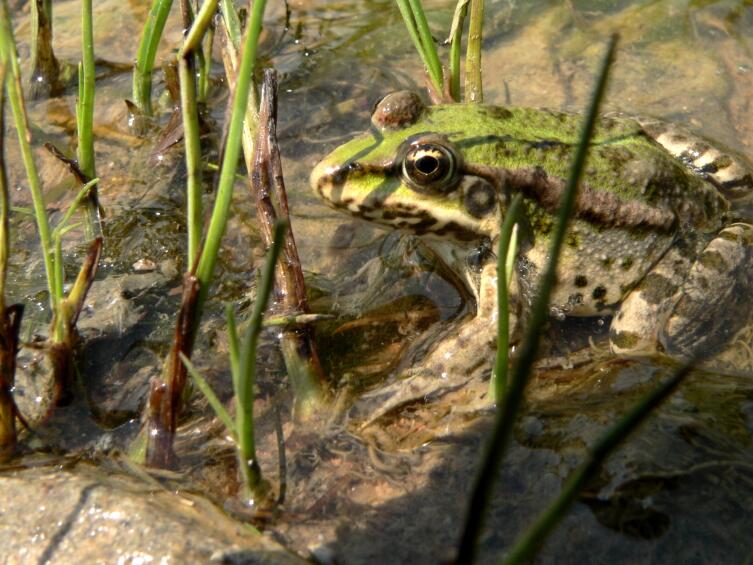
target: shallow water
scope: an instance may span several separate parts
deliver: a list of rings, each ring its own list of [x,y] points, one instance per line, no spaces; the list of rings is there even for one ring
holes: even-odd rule
[[[292,2],[287,30],[284,9],[274,4],[267,18],[261,58],[280,72],[279,133],[294,227],[315,310],[336,312],[339,318],[320,327],[322,356],[338,392],[373,387],[390,374],[410,341],[465,311],[458,293],[426,265],[409,240],[353,222],[322,205],[308,188],[308,172],[327,151],[366,127],[373,103],[390,90],[423,87],[421,69],[394,4],[386,1]],[[753,8],[734,2],[649,1],[519,2],[488,2],[483,64],[485,102],[575,110],[584,108],[608,35],[619,30],[621,39],[605,110],[660,117],[684,124],[740,153],[753,156]],[[288,498],[281,514],[267,526],[293,549],[350,564],[382,561],[435,563],[453,548],[490,416],[468,403],[488,385],[482,382],[426,404],[414,404],[365,431],[350,421],[309,433],[290,425],[282,367],[271,335],[260,352],[259,460],[273,483],[277,476],[275,417],[280,411],[288,449]],[[753,501],[753,382],[747,377],[699,372],[611,459],[543,549],[540,562],[740,561],[749,555],[750,508]],[[149,259],[162,277],[125,294],[140,315],[120,317],[117,357],[124,368],[103,385],[91,371],[94,422],[81,404],[60,411],[29,443],[33,447],[64,452],[125,447],[137,428],[138,399],[151,372],[138,364],[161,357],[168,343],[184,251],[183,166],[179,147],[169,150],[160,164],[150,161],[154,138],[139,140],[128,132],[124,99],[130,97],[130,75],[123,72],[98,81],[96,124],[97,165],[109,239],[100,278],[133,273],[136,261]],[[482,561],[495,562],[520,531],[556,493],[602,430],[672,368],[671,364],[617,360],[602,351],[566,370],[556,367],[538,372],[498,487],[490,525],[482,543]],[[223,399],[230,397],[226,339],[222,321],[214,316],[225,299],[245,310],[254,286],[249,267],[259,262],[260,246],[246,187],[237,183],[236,215],[228,229],[213,303],[203,328],[197,363]],[[202,400],[193,398],[190,420],[179,436],[177,447],[186,471],[185,484],[224,505],[236,494],[234,459],[228,443]],[[98,2],[95,8],[95,49],[109,60],[127,63],[133,57],[147,4]],[[44,329],[43,270],[28,218],[15,215],[12,297],[38,305],[27,334]],[[68,152],[75,148],[73,113],[75,87],[61,98],[30,105],[36,145],[49,140]],[[61,59],[76,62],[78,2],[55,3],[56,50]],[[71,196],[62,168],[38,150],[50,206],[61,208]],[[451,2],[430,2],[429,17],[435,37],[445,37],[452,14]],[[8,142],[15,205],[29,205],[15,143]],[[178,20],[173,13],[159,57],[168,57],[180,39]],[[101,393],[116,388],[130,393],[106,415],[101,415]],[[159,124],[167,123],[170,107],[158,72],[154,97],[160,96]],[[220,122],[226,96],[220,85],[212,91],[211,117]],[[207,136],[208,160],[216,159],[217,128]],[[81,251],[74,232],[65,248],[72,261]],[[25,38],[27,15],[16,13],[17,35]],[[100,336],[95,353],[111,345]],[[207,193],[215,179],[206,175]],[[116,13],[118,26],[107,22]]]

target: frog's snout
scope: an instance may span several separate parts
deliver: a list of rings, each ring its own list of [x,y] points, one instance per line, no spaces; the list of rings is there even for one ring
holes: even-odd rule
[[[341,204],[340,199],[342,191],[336,188],[342,188],[348,175],[344,167],[333,165],[325,160],[317,164],[312,171],[310,177],[310,186],[320,197],[332,205],[337,206]]]

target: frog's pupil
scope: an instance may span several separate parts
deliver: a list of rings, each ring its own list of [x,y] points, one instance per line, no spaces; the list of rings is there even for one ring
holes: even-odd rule
[[[420,172],[427,176],[431,175],[436,172],[439,167],[439,162],[437,158],[431,155],[422,155],[416,160],[415,165],[416,169]]]

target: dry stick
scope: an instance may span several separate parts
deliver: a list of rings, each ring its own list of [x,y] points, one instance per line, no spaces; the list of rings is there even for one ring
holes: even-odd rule
[[[173,441],[177,425],[177,420],[181,406],[181,398],[187,377],[187,370],[179,355],[190,356],[194,339],[196,310],[199,290],[198,278],[192,273],[185,273],[183,284],[183,290],[173,344],[163,367],[161,378],[154,379],[151,384],[146,426],[150,436],[147,440],[146,460],[148,465],[161,468],[169,468],[175,465],[176,459],[173,446]]]
[[[263,242],[268,248],[271,244],[272,231],[277,215],[270,194],[270,173],[273,181],[282,219],[289,222],[289,212],[282,171],[281,161],[276,139],[276,103],[277,83],[275,70],[267,69],[264,74],[259,121],[259,130],[255,149],[251,180],[251,188],[256,200],[257,217]],[[307,324],[292,328],[282,330],[281,346],[286,366],[295,396],[295,413],[297,418],[306,419],[315,414],[317,408],[324,399],[324,375],[317,352],[313,328]],[[292,230],[289,229],[282,252],[283,256],[276,269],[275,299],[277,304],[282,307],[284,314],[309,314],[302,270]]]

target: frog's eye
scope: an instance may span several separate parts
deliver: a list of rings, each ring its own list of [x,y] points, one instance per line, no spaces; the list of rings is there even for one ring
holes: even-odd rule
[[[454,153],[449,147],[435,143],[418,143],[411,146],[405,155],[402,165],[402,173],[405,180],[410,186],[419,191],[427,191],[448,193],[456,186],[458,178],[458,163]]]

